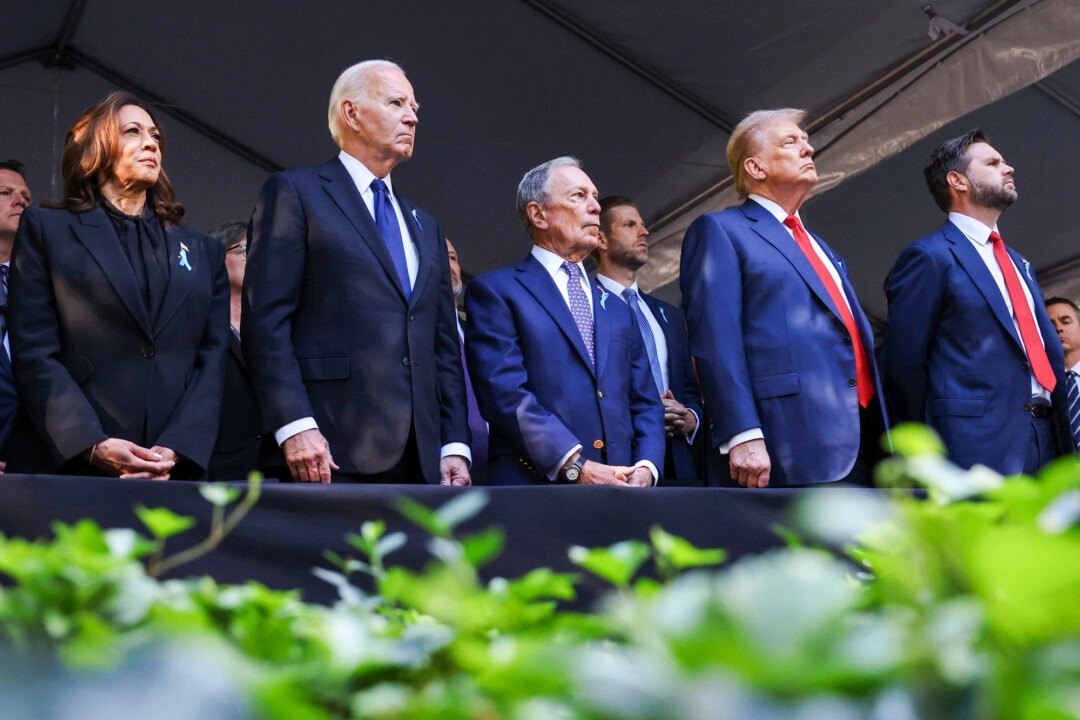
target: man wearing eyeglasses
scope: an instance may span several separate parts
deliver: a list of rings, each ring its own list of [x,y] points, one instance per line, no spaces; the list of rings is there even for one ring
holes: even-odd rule
[[[218,435],[208,471],[211,480],[243,480],[252,471],[259,467],[261,435],[257,401],[244,364],[239,331],[241,324],[241,299],[246,266],[248,222],[232,221],[216,228],[208,233],[220,242],[225,250],[225,262],[230,284],[230,322],[229,347]]]

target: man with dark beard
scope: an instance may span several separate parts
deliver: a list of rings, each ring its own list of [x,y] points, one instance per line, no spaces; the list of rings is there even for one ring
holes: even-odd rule
[[[997,227],[998,216],[1018,198],[1012,168],[988,142],[984,131],[977,129],[947,141],[933,151],[923,167],[928,189],[949,219],[939,231],[910,245],[900,256],[885,282],[889,309],[884,366],[886,396],[897,421],[921,421],[933,427],[943,438],[951,460],[964,467],[979,463],[1004,474],[1033,473],[1051,459],[1074,449],[1066,413],[1063,349],[1046,311],[1029,262],[1004,244]]]

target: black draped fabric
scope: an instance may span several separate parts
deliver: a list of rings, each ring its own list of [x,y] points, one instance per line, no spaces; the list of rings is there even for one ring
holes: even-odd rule
[[[168,281],[168,265],[164,232],[159,220],[150,206],[145,206],[141,215],[126,215],[102,197],[101,204],[112,222],[119,240],[136,276],[151,322],[155,321]]]
[[[310,485],[268,483],[253,510],[216,550],[181,568],[173,576],[208,574],[223,583],[256,580],[276,589],[300,588],[308,601],[334,602],[337,591],[311,573],[313,567],[329,567],[324,551],[355,557],[346,535],[359,532],[364,520],[385,520],[389,532],[404,531],[410,542],[387,559],[392,564],[419,570],[431,561],[426,535],[396,509],[403,496],[434,509],[463,493],[486,492],[488,507],[457,530],[459,538],[496,525],[507,533],[503,552],[480,571],[483,578],[518,577],[539,566],[581,575],[577,607],[587,607],[607,589],[607,584],[574,565],[567,556],[569,546],[603,547],[630,538],[648,541],[651,526],[657,525],[702,547],[722,547],[728,551],[729,561],[786,545],[773,528],[789,524],[788,507],[806,492],[818,494],[837,500],[880,492],[875,490],[821,486],[813,489],[669,488],[634,489],[564,485],[476,488],[387,485]],[[0,478],[0,529],[9,537],[50,537],[52,522],[94,518],[106,527],[131,527],[146,534],[133,510],[136,505],[163,506],[196,519],[194,528],[170,540],[169,553],[194,545],[208,534],[212,507],[200,495],[198,483],[3,474]],[[368,590],[373,589],[364,575],[355,579]]]

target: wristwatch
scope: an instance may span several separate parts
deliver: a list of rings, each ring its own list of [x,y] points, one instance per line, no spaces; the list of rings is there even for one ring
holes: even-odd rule
[[[562,469],[561,473],[564,479],[569,483],[577,483],[579,480],[582,473],[585,460],[580,457],[578,459]]]

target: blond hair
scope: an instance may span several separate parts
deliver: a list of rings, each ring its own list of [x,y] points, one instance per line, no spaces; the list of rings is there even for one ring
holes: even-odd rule
[[[767,126],[777,121],[789,121],[800,126],[807,113],[804,109],[781,108],[754,111],[741,120],[731,134],[726,151],[728,165],[733,177],[735,187],[740,197],[744,198],[749,195],[748,178],[744,164],[746,159],[755,153],[762,133]]]

